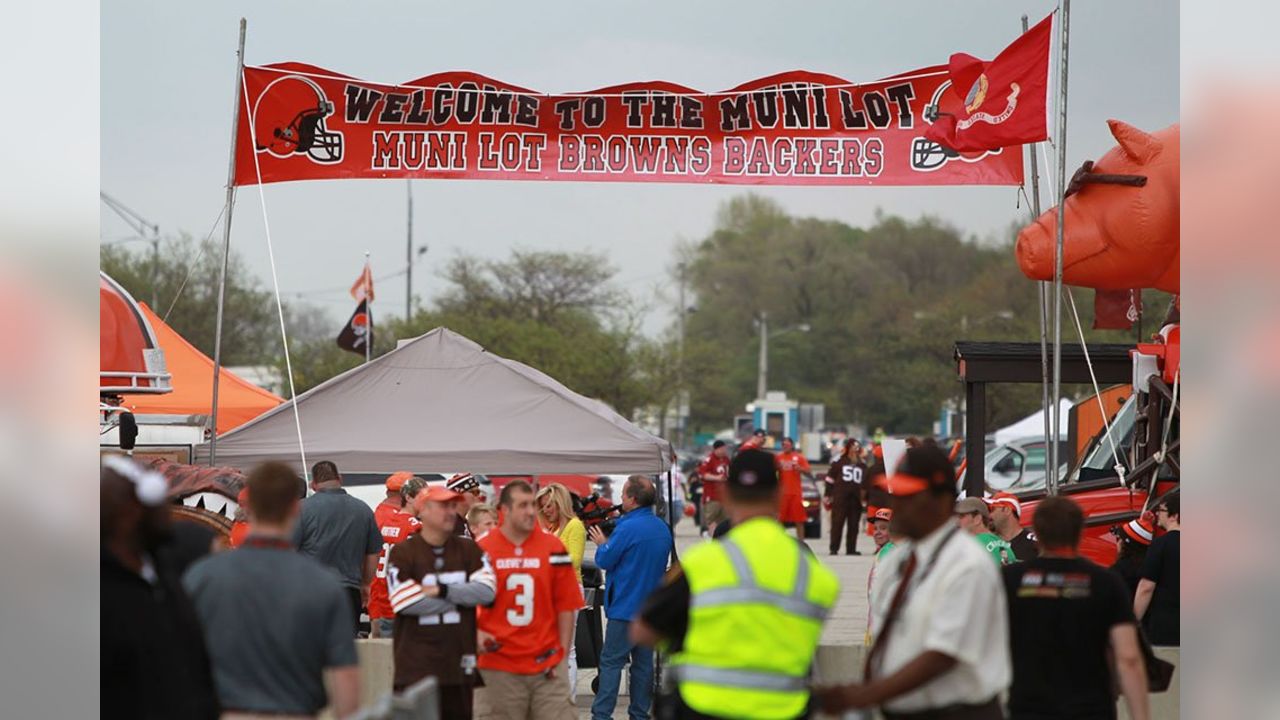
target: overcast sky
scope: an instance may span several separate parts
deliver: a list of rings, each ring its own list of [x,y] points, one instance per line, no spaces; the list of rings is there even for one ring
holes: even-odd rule
[[[466,2],[201,2],[114,0],[101,7],[101,188],[160,226],[163,233],[186,231],[202,239],[224,203],[238,18],[248,18],[247,64],[299,60],[370,80],[401,81],[445,70],[469,70],[544,92],[582,91],[631,81],[666,80],[712,92],[779,71],[805,69],[863,81],[946,61],[952,51],[990,58],[1016,37],[1022,12],[1034,23],[1057,5],[1045,1],[889,2],[761,2]],[[677,240],[705,236],[722,201],[748,189],[734,186],[427,180],[414,182],[415,242],[431,248],[415,270],[414,292],[429,299],[440,284],[436,271],[459,250],[499,259],[514,248],[606,251],[625,289],[647,298],[662,284]],[[1112,144],[1104,120],[1116,117],[1148,130],[1178,121],[1178,5],[1168,0],[1074,2],[1071,27],[1068,168],[1104,153]],[[357,180],[280,183],[264,187],[282,294],[323,305],[338,322],[352,306],[346,291],[369,250],[377,277],[404,268],[406,182]],[[869,225],[876,209],[913,218],[928,212],[979,238],[995,235],[1026,213],[1013,188],[807,188],[755,188],[793,213]],[[232,243],[264,282],[271,283],[257,188],[239,190]],[[403,314],[404,277],[379,284],[377,312]],[[133,231],[104,206],[100,219],[103,242],[128,237]],[[655,332],[667,319],[657,310],[646,327]]]

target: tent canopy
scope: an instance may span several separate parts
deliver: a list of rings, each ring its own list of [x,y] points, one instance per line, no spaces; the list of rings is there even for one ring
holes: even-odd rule
[[[144,303],[138,303],[142,313],[154,330],[159,347],[163,350],[167,369],[171,376],[172,392],[161,395],[145,395],[131,396],[127,404],[135,414],[209,415],[211,410],[213,362],[162,320]],[[223,367],[220,372],[218,417],[217,424],[219,431],[232,429],[280,405],[283,399],[238,377]]]
[[[1044,411],[1041,409],[1009,426],[997,430],[994,434],[995,443],[999,445],[1026,437],[1045,437]],[[1066,438],[1065,427],[1074,403],[1070,399],[1060,398],[1060,416],[1063,426],[1060,430],[1060,437]]]
[[[344,472],[391,473],[402,469],[420,473],[464,471],[491,474],[564,473],[658,473],[670,468],[671,449],[667,442],[636,427],[601,402],[578,395],[550,377],[526,365],[488,353],[476,343],[445,328],[437,328],[298,396],[297,405],[308,464],[330,459]],[[292,406],[288,402],[217,439],[217,463],[245,468],[266,460],[280,460],[302,468]],[[197,448],[197,457],[208,460],[208,444]]]

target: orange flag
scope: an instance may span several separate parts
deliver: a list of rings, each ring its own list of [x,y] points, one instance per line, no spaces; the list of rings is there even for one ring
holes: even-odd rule
[[[358,302],[367,300],[371,302],[374,300],[373,279],[370,266],[367,262],[362,272],[350,289],[351,296]]]

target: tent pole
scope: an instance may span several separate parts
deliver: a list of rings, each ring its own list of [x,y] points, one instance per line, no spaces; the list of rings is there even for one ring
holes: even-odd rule
[[[240,18],[239,37],[236,59],[237,66],[228,176],[226,187],[226,215],[224,227],[223,256],[217,296],[211,413],[209,421],[210,435],[210,466],[216,465],[217,422],[221,363],[222,336],[226,283],[228,268],[232,221],[235,199],[235,177],[237,140],[241,98],[244,74],[244,52],[247,20]]]
[[[1070,0],[1062,0],[1059,91],[1058,124],[1057,192],[1058,206],[1056,242],[1054,248],[1053,313],[1053,386],[1052,391],[1053,409],[1052,437],[1048,438],[1050,465],[1047,484],[1047,495],[1056,495],[1059,490],[1059,459],[1061,423],[1060,401],[1061,391],[1061,307],[1062,301],[1065,198],[1066,192],[1066,154],[1068,94],[1068,61]]]

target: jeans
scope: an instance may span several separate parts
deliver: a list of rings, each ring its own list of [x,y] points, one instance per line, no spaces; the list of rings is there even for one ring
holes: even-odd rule
[[[388,639],[393,637],[394,619],[380,618],[370,621],[378,626],[378,638]]]
[[[627,713],[632,720],[644,720],[648,718],[652,699],[653,669],[653,653],[651,649],[632,644],[628,636],[630,623],[626,621],[609,619],[606,626],[605,640],[599,661],[599,689],[592,704],[591,713],[592,720],[610,720],[615,709],[620,685],[622,668],[629,658],[631,662],[630,677],[630,700]]]

